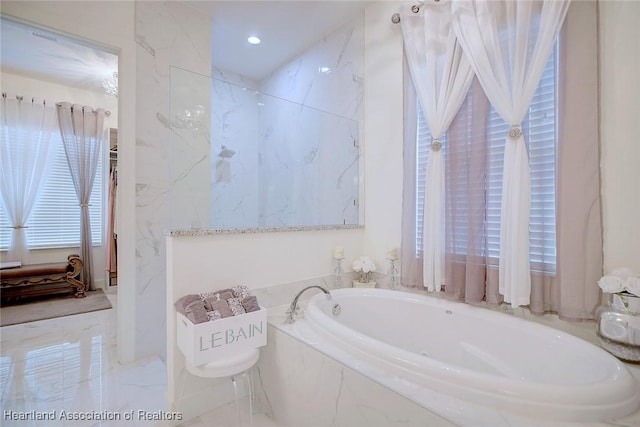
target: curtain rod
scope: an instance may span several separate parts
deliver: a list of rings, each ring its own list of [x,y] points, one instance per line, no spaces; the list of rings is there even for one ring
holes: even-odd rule
[[[55,107],[60,107],[64,105],[65,104],[70,104],[73,111],[73,105],[80,105],[67,102],[59,102],[55,104],[57,106]],[[81,105],[84,111],[85,106],[86,107],[90,108],[94,111],[91,112],[95,112],[96,108],[88,106]],[[107,117],[111,115],[111,112],[107,110],[104,110],[105,116],[107,116]]]
[[[420,6],[425,3],[423,2],[426,0],[418,0],[419,4],[417,5],[413,5],[410,10],[414,13],[418,13],[420,10]],[[399,13],[394,13],[391,17],[391,23],[396,24],[400,23],[401,19],[401,18]],[[433,0],[433,2],[437,3],[441,0]]]
[[[24,96],[20,95],[18,95],[12,96],[14,95],[9,96],[7,92],[2,92],[2,98],[6,99],[10,98],[14,98],[19,101],[24,101]],[[40,99],[35,97],[31,97],[31,102],[33,103],[37,101],[38,101],[39,104]],[[42,98],[42,103],[46,105],[46,100]],[[27,98],[27,102],[29,100],[28,96]]]
[[[15,99],[21,102],[25,100],[23,95],[8,96],[7,92],[2,92],[2,98],[5,99],[11,98],[15,97]],[[40,99],[32,96],[31,101],[33,103],[37,101],[38,101],[39,104]],[[105,115],[110,117],[111,113],[111,112],[107,110],[105,110]],[[58,107],[62,105],[64,103],[59,102],[54,104],[56,105],[54,106]],[[42,104],[46,106],[47,102],[45,99],[42,99]],[[89,107],[94,110],[96,110],[92,107]],[[27,97],[27,103],[28,101],[29,97],[28,99]],[[85,107],[84,105],[83,108]]]

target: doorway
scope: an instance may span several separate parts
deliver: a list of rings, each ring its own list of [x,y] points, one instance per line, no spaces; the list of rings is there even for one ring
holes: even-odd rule
[[[115,293],[117,281],[117,225],[115,219],[117,180],[118,76],[118,54],[111,49],[2,15],[0,65],[2,74],[1,91],[9,97],[18,97],[35,102],[45,102],[51,106],[60,101],[106,109],[110,114],[105,120],[105,126],[111,136],[101,148],[100,158],[90,204],[93,246],[92,254],[93,258],[92,266],[95,285],[108,293]],[[29,263],[36,264],[55,262],[65,259],[79,241],[79,232],[75,217],[79,215],[77,207],[67,201],[73,198],[73,184],[64,165],[63,147],[58,146],[59,165],[53,165],[30,217],[33,223],[27,233],[27,240],[31,249]],[[10,237],[11,228],[2,227],[0,233],[0,251],[6,251]],[[5,210],[0,208],[0,223],[7,221]]]

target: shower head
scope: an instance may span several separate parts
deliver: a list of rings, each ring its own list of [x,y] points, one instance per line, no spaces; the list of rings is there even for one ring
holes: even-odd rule
[[[222,144],[220,154],[219,152],[218,157],[226,158],[230,158],[234,156],[236,152],[235,151],[235,150],[228,149],[224,144],[223,146]]]

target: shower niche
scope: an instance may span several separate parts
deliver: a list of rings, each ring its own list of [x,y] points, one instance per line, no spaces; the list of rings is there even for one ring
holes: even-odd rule
[[[254,67],[251,72],[218,67],[214,48],[212,75],[207,76],[174,67],[170,71],[170,109],[168,117],[158,117],[170,130],[170,229],[229,229],[346,226],[359,225],[361,216],[360,199],[362,185],[361,132],[363,125],[364,57],[364,16],[359,15],[274,68],[257,72]]]

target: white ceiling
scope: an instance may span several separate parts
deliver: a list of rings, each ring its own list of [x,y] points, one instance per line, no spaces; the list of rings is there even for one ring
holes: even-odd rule
[[[328,34],[361,14],[370,1],[184,1],[189,5],[212,17],[212,48],[213,64],[220,69],[237,73],[253,79],[259,80]],[[102,91],[102,81],[112,77],[117,68],[117,56],[61,35],[32,28],[3,19],[1,27],[0,65],[2,72],[25,75],[34,78],[90,90]],[[246,38],[250,35],[257,35],[263,40],[259,46],[250,46]]]
[[[118,67],[118,59],[116,55],[92,47],[61,35],[44,31],[3,19],[0,31],[0,64],[2,72],[24,75],[33,78],[84,89],[104,92],[102,85],[104,79],[112,78]]]
[[[212,17],[212,64],[221,70],[234,72],[259,81],[268,74],[320,40],[324,36],[353,19],[363,15],[364,8],[372,1],[308,1],[304,0],[292,1],[191,1],[187,3]],[[263,42],[257,46],[250,45],[246,39],[252,35],[259,36]]]

